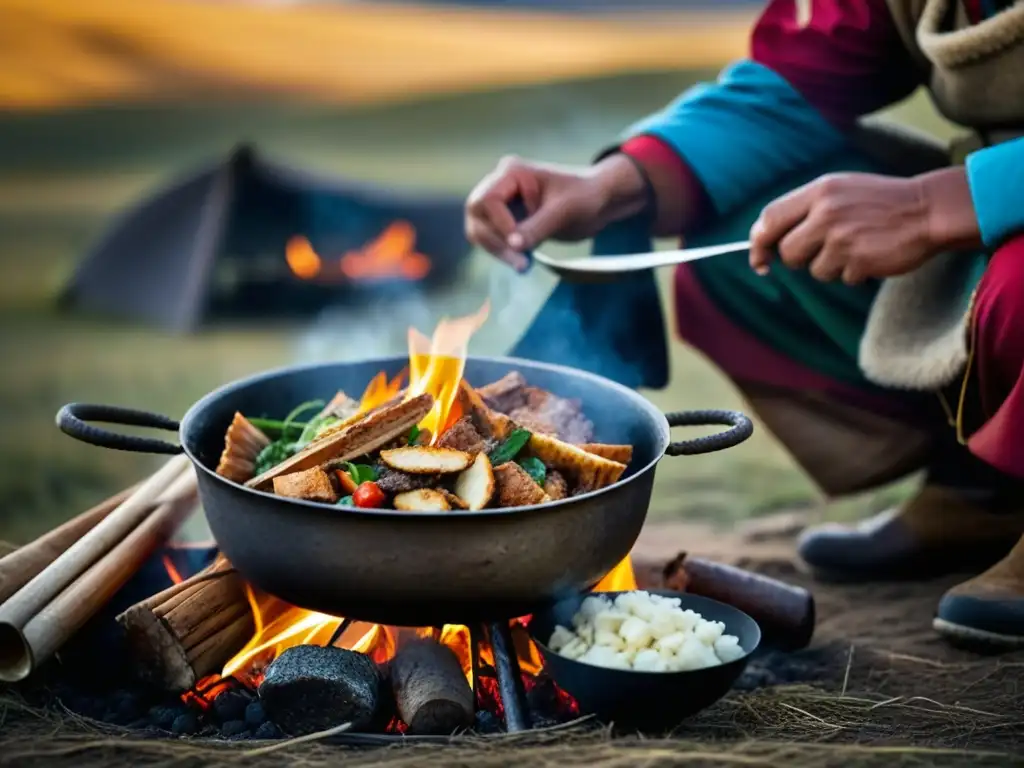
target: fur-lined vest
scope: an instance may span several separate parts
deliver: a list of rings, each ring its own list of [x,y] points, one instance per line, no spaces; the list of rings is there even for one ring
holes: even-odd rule
[[[893,19],[908,50],[919,67],[937,109],[950,120],[974,131],[973,137],[950,151],[928,136],[866,120],[856,140],[861,149],[895,171],[917,173],[961,160],[964,152],[1024,135],[1024,3],[1020,2],[981,23],[972,26],[959,0],[887,0]],[[860,365],[869,379],[881,385],[913,389],[935,389],[951,383],[966,366],[971,298],[985,266],[984,258],[958,253],[937,256],[915,272],[885,281],[871,310],[860,347]]]

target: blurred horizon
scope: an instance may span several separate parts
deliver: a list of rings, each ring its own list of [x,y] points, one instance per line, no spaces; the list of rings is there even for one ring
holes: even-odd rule
[[[246,103],[270,98],[348,106],[376,105],[447,95],[595,77],[714,68],[746,54],[748,29],[761,3],[745,0],[711,3],[706,0],[649,0],[645,2],[557,0],[455,0],[444,2],[281,2],[277,0],[90,0],[86,4],[59,0],[0,0],[0,42],[4,64],[0,71],[0,111],[44,111],[97,105],[138,104],[169,101]]]

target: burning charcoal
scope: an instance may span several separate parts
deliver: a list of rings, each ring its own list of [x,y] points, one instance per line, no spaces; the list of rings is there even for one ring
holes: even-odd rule
[[[197,716],[193,711],[177,716],[173,722],[171,728],[171,732],[180,735],[193,735],[197,733],[199,729],[199,721]]]
[[[485,446],[483,438],[474,426],[469,416],[464,416],[454,423],[438,440],[437,447],[451,449],[466,452],[474,455],[484,450]]]
[[[380,703],[381,676],[374,662],[363,654],[335,647],[300,645],[285,650],[267,669],[264,680],[259,689],[260,697],[269,718],[290,735],[301,735],[351,722],[356,730],[368,727],[377,713]]]
[[[477,389],[477,391],[487,405],[494,410],[507,414],[516,409],[526,405],[526,380],[520,372],[514,370],[501,379]]]
[[[267,722],[267,716],[262,703],[258,701],[253,701],[246,707],[244,717],[246,723],[253,728],[257,728]]]
[[[392,688],[400,717],[409,727],[409,734],[448,735],[473,723],[474,709],[474,696],[459,661],[452,649],[433,640],[417,640],[402,646],[389,666]]]
[[[255,739],[268,740],[274,740],[279,739],[283,736],[281,732],[273,722],[265,722],[255,730],[253,735]]]
[[[241,690],[227,690],[214,697],[212,705],[212,709],[217,719],[223,723],[233,720],[244,720],[247,707],[251,701],[250,695]]]
[[[377,482],[378,487],[388,495],[394,495],[420,489],[432,487],[437,484],[438,480],[435,476],[414,475],[387,468],[381,470]]]
[[[248,735],[249,728],[245,722],[241,720],[231,720],[226,722],[221,726],[220,733],[222,737],[227,738],[235,737],[241,735]]]

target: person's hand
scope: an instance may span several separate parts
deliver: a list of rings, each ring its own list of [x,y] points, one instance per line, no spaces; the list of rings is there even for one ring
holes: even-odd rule
[[[531,250],[547,239],[574,241],[592,237],[609,223],[637,211],[644,203],[645,190],[643,178],[630,160],[614,154],[594,166],[578,167],[530,162],[508,156],[471,191],[465,206],[465,233],[469,240],[521,271],[529,265],[523,251]],[[521,199],[528,214],[524,221],[517,223],[508,204],[517,197]]]
[[[963,171],[945,170],[917,177],[899,178],[860,173],[826,175],[775,200],[765,208],[751,230],[750,265],[763,275],[776,258],[790,268],[806,268],[820,281],[842,280],[853,285],[869,279],[893,277],[912,271],[941,250],[972,240],[971,228],[978,229]]]

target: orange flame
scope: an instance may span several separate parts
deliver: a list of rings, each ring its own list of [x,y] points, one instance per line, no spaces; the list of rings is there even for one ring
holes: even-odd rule
[[[468,340],[485,322],[489,313],[489,300],[474,314],[456,319],[443,318],[429,339],[414,329],[409,329],[409,350],[410,376],[407,399],[426,393],[431,394],[435,400],[434,407],[419,425],[422,429],[429,430],[433,442],[461,415],[456,402],[468,352]]]
[[[410,222],[396,221],[388,226],[377,238],[362,248],[347,252],[341,259],[339,264],[342,275],[354,279],[378,279],[399,276],[412,280],[423,279],[429,272],[432,266],[429,257],[415,250],[416,230]]]
[[[396,397],[400,392],[408,369],[401,372],[389,381],[385,373],[381,371],[373,378],[361,396],[358,414],[364,413],[386,403]]]
[[[285,252],[286,261],[293,274],[304,280],[311,280],[320,274],[322,265],[320,258],[313,248],[308,239],[302,236],[294,236],[287,241]]]
[[[432,267],[431,258],[415,249],[416,231],[411,222],[397,221],[388,225],[382,233],[364,246],[347,252],[336,260],[321,258],[306,237],[297,234],[288,240],[285,247],[285,260],[292,273],[303,280],[339,281],[343,279],[367,281],[398,277],[413,281],[420,280],[428,275]]]

